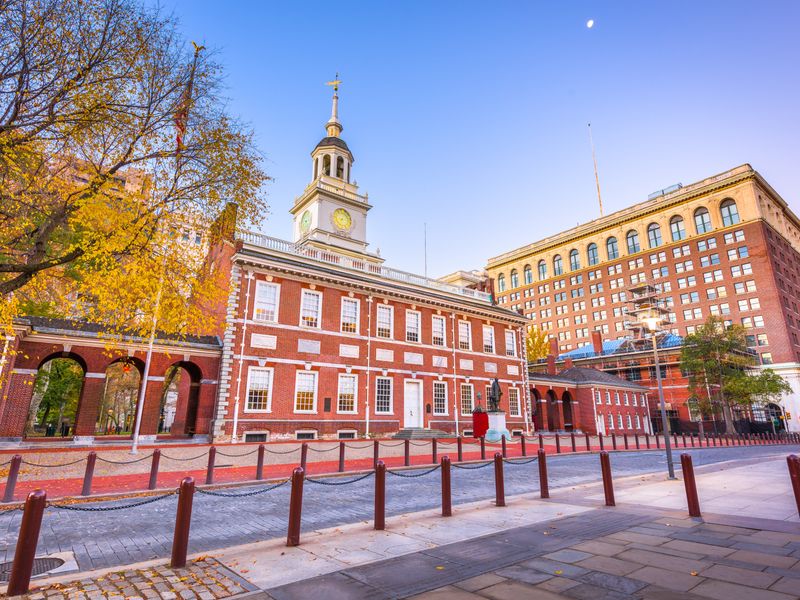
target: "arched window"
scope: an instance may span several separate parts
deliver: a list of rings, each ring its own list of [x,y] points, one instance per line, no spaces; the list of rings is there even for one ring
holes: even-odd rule
[[[563,275],[563,263],[561,255],[556,255],[553,259],[553,271],[554,275]]]
[[[532,267],[528,264],[524,266],[524,283],[527,285],[532,284],[533,282]]]
[[[318,179],[319,173],[319,160],[315,158],[314,163],[314,180]]]
[[[639,239],[638,232],[634,230],[630,230],[626,235],[627,248],[629,254],[633,254],[639,252],[641,249]]]
[[[538,264],[538,276],[539,280],[543,280],[547,278],[547,266],[545,260],[540,260]]]
[[[591,243],[587,248],[587,261],[589,266],[596,265],[599,261],[599,255],[597,246],[595,243]]]
[[[656,223],[652,223],[648,226],[647,230],[649,247],[654,248],[659,247],[662,243],[662,239],[660,226]]]
[[[336,167],[336,177],[342,179],[344,178],[344,159],[343,157],[339,157],[337,158]]]
[[[500,273],[497,278],[498,290],[500,292],[504,292],[506,289],[506,283],[504,274]]]
[[[329,176],[330,176],[331,172],[331,159],[330,155],[325,155],[323,159],[323,174]]]
[[[607,256],[610,261],[619,257],[619,253],[618,242],[616,237],[609,237],[606,243],[607,251]]]
[[[578,250],[572,249],[569,254],[570,270],[574,271],[580,269],[580,262]]]
[[[686,238],[686,234],[683,217],[678,216],[673,216],[670,221],[670,225],[671,235],[672,241],[680,241]]]
[[[720,206],[720,210],[722,218],[723,226],[731,226],[739,223],[740,219],[736,203],[731,199],[725,199]]]
[[[705,207],[701,207],[694,212],[694,216],[695,226],[697,234],[701,234],[709,232],[712,230],[712,226],[709,212]]]
[[[510,288],[513,289],[519,287],[518,273],[516,269],[515,269],[511,271],[510,276]]]

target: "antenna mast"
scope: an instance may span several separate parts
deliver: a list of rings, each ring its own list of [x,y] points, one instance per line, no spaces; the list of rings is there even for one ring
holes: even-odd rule
[[[588,126],[590,142],[594,167],[594,172],[596,183],[597,194],[601,218],[604,214],[600,186],[598,172],[595,149],[592,136],[591,123],[589,123]]]

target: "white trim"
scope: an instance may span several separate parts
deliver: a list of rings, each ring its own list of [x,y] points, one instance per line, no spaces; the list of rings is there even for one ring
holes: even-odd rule
[[[394,306],[392,305],[378,303],[376,310],[376,331],[375,336],[376,340],[394,341]],[[389,328],[389,337],[380,336],[378,332],[380,324],[380,310],[388,310],[390,319]]]
[[[27,369],[16,368],[12,369],[11,374],[27,375],[31,375],[33,376],[37,375],[38,371],[37,369]]]
[[[358,414],[358,388],[359,384],[358,379],[358,375],[351,373],[339,373],[337,378],[336,413],[339,414]],[[354,380],[353,389],[353,411],[344,411],[339,409],[339,404],[342,387],[342,378],[349,378]]]
[[[301,292],[299,318],[299,327],[306,330],[311,329],[322,329],[323,303],[323,295],[321,291],[313,290],[302,287]],[[319,299],[317,322],[316,326],[303,324],[303,310],[304,298],[311,295],[316,295]]]
[[[457,349],[462,352],[467,351],[472,352],[472,333],[471,322],[467,320],[458,320],[458,337],[456,345]],[[461,327],[464,323],[467,327],[469,347],[465,349],[461,347]],[[482,353],[475,353],[478,354],[484,354]]]
[[[294,435],[295,433],[295,441],[305,441],[306,438],[298,438],[298,434],[313,434],[313,440],[319,439],[319,434],[317,429],[304,429],[300,430],[295,430]]]
[[[446,381],[440,381],[434,380],[432,383],[432,416],[440,417],[443,416],[449,416],[448,405],[447,401],[448,397],[448,386]],[[437,385],[441,385],[444,386],[444,395],[443,400],[444,408],[444,412],[436,412],[436,394],[435,390]]]
[[[394,415],[394,378],[386,376],[375,377],[375,410],[374,414],[377,416],[389,415],[390,416]],[[378,412],[377,408],[378,404],[378,380],[384,380],[389,381],[389,412]]]
[[[274,367],[248,366],[243,412],[251,414],[268,413],[272,413],[271,408],[274,385]],[[258,371],[269,372],[269,378],[267,398],[267,409],[254,409],[248,408],[249,394],[251,387],[251,376],[253,373]]]
[[[471,416],[475,406],[475,393],[474,384],[470,383],[464,383],[462,382],[459,386],[459,416]],[[463,400],[464,402],[462,390],[466,387],[470,388],[471,404],[471,408],[469,413],[464,413],[463,410]],[[491,379],[487,380],[491,382]]]
[[[405,328],[404,339],[405,343],[420,344],[422,343],[422,316],[421,311],[410,309],[405,309]],[[416,333],[418,339],[415,341],[408,339],[409,332],[414,332],[409,330],[409,314],[416,315],[417,319],[417,324]]]
[[[361,310],[360,299],[346,296],[342,296],[340,304],[340,333],[350,333],[354,335],[358,335],[360,331],[360,324]],[[346,302],[351,302],[355,303],[356,307],[355,325],[356,331],[354,332],[346,332],[343,330],[344,324],[344,307]]]
[[[252,320],[258,323],[277,323],[279,320],[279,312],[280,302],[281,284],[270,282],[263,280],[256,279],[256,287],[254,297],[252,312]],[[274,319],[258,319],[255,317],[258,304],[259,287],[275,287],[275,302]]]
[[[446,317],[442,315],[433,314],[431,317],[431,346],[439,348],[447,348],[446,339]],[[434,334],[435,328],[434,324],[437,320],[441,323],[442,341],[441,345],[433,343],[435,339]]]
[[[106,373],[91,373],[87,372],[84,376],[85,378],[98,379],[106,379]],[[153,377],[148,377],[148,381],[164,381],[164,376],[159,379]]]
[[[294,393],[293,398],[293,413],[298,414],[317,414],[318,394],[319,372],[307,370],[297,370],[296,372]],[[297,397],[299,380],[301,376],[309,375],[313,375],[314,379],[313,402],[313,410],[297,410]]]

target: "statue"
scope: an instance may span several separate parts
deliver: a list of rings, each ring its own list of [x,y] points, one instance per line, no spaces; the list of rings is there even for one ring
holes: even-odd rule
[[[500,405],[500,399],[502,395],[498,379],[496,377],[492,383],[488,396],[487,400],[488,410],[490,412],[499,412],[500,410],[499,403]]]

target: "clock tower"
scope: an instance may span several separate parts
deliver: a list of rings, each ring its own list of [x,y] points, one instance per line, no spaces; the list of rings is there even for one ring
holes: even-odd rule
[[[327,84],[333,87],[332,109],[330,119],[326,124],[327,135],[316,146],[312,152],[312,180],[296,200],[290,211],[294,218],[293,227],[293,240],[298,244],[350,255],[358,259],[378,263],[383,262],[380,257],[367,251],[366,232],[366,216],[371,207],[367,195],[359,194],[357,185],[351,181],[351,170],[354,159],[347,144],[340,136],[343,129],[338,116],[338,87],[340,83],[338,77]]]

